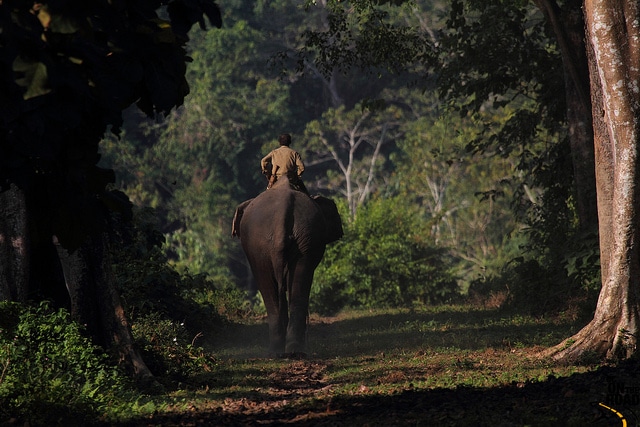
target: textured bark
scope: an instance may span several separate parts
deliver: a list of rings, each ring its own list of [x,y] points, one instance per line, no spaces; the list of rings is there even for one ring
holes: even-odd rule
[[[640,81],[640,71],[637,66],[640,57],[640,16],[638,3],[619,0],[585,0],[585,16],[590,54],[591,89],[592,94],[600,243],[602,271],[602,288],[593,320],[572,338],[546,353],[557,359],[574,360],[586,352],[593,352],[609,358],[627,358],[636,352],[639,315],[640,263],[638,221],[639,200],[638,171],[638,133],[640,114],[640,106],[637,101]]]
[[[110,258],[106,237],[101,235],[86,240],[83,245],[71,252],[58,245],[56,250],[47,215],[50,211],[42,194],[34,194],[12,185],[0,194],[0,300],[26,302],[31,299],[52,299],[57,306],[69,306],[74,319],[85,325],[96,343],[114,350],[119,356],[122,363],[138,378],[152,377],[151,373],[134,346],[129,324],[113,281]],[[64,280],[59,280],[60,270],[64,271]],[[32,189],[42,187],[35,184]]]
[[[72,316],[85,326],[97,343],[107,348],[111,348],[118,354],[121,363],[128,368],[135,377],[152,377],[151,373],[134,345],[129,323],[125,315],[121,300],[114,283],[111,268],[111,259],[108,247],[108,238],[105,234],[87,239],[82,246],[72,251],[68,251],[58,245],[58,249],[71,299]]]
[[[0,300],[18,301],[25,302],[28,294],[29,270],[29,247],[28,224],[26,213],[26,199],[23,191],[13,184],[7,189],[0,192]]]

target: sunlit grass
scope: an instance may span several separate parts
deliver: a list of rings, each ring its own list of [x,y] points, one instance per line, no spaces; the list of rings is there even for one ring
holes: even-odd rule
[[[594,368],[581,366],[558,366],[535,356],[543,348],[556,344],[579,329],[580,323],[508,314],[466,306],[440,306],[418,310],[403,310],[349,311],[329,319],[312,316],[309,333],[309,361],[320,361],[327,365],[324,380],[332,385],[331,393],[378,393],[411,389],[466,386],[475,387],[491,387],[520,382],[545,380],[549,375],[564,376]],[[267,327],[262,318],[233,327],[214,350],[221,361],[216,372],[216,387],[203,394],[209,397],[235,395],[270,386],[269,374],[288,365],[291,361],[266,359]]]
[[[477,390],[490,390],[514,385],[518,387],[545,381],[550,377],[566,377],[572,374],[594,370],[598,366],[558,365],[537,356],[541,350],[558,343],[582,327],[581,322],[550,318],[538,318],[465,306],[445,306],[414,310],[349,311],[332,318],[311,316],[309,334],[309,359],[302,361],[265,358],[268,343],[267,328],[264,316],[244,321],[209,337],[208,350],[214,352],[218,362],[212,371],[188,386],[165,395],[158,404],[161,413],[177,415],[189,411],[223,413],[264,414],[274,410],[292,413],[314,413],[318,407],[331,407],[331,402],[347,402],[351,399],[390,397],[413,391],[458,390],[462,387]]]

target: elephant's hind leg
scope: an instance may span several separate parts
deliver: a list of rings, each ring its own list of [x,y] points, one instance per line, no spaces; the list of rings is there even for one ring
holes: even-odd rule
[[[279,291],[277,283],[273,282],[267,283],[259,283],[259,289],[263,298],[267,312],[267,320],[269,328],[269,353],[271,357],[281,357],[285,352],[286,334],[287,326],[289,321],[288,316],[286,293]]]
[[[313,271],[315,267],[311,268],[305,265],[302,259],[297,265],[293,281],[289,286],[289,321],[287,329],[285,353],[291,357],[300,358],[306,356],[307,323],[309,314],[309,300],[311,284],[313,279]]]

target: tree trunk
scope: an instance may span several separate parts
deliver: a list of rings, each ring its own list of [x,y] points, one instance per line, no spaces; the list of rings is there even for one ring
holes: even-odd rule
[[[559,360],[573,361],[588,351],[609,358],[629,358],[636,350],[640,305],[639,295],[640,273],[639,238],[637,213],[639,208],[638,167],[638,137],[640,106],[637,102],[640,78],[640,27],[636,24],[640,21],[639,3],[622,0],[585,0],[585,10],[588,39],[594,131],[597,193],[602,274],[602,288],[593,320],[575,336],[545,353]]]
[[[104,236],[89,237],[80,248],[70,252],[59,246],[56,250],[47,217],[51,210],[46,204],[45,198],[36,188],[43,186],[41,182],[31,188],[22,189],[13,184],[7,189],[0,192],[0,300],[23,302],[33,299],[53,298],[56,306],[69,306],[69,296],[71,312],[76,320],[85,325],[97,344],[114,348],[123,364],[138,378],[147,378],[153,376],[134,347],[130,328],[112,277],[109,250]],[[64,291],[64,283],[59,284],[59,269],[63,270],[68,292]]]
[[[107,235],[102,235],[87,239],[81,247],[73,251],[68,251],[58,245],[58,249],[71,299],[72,315],[80,322],[86,325],[88,330],[96,342],[106,348],[113,348],[122,362],[136,378],[147,378],[153,376],[134,345],[129,323],[125,315],[120,297],[116,290],[111,269],[111,260]]]
[[[26,302],[28,293],[29,271],[29,249],[28,226],[26,215],[26,200],[24,192],[12,183],[7,190],[0,191],[0,300]]]

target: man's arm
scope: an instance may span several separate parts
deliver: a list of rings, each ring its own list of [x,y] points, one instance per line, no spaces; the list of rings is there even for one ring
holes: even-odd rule
[[[299,177],[302,176],[303,173],[305,169],[305,166],[299,153],[296,152],[295,157],[295,159],[297,167],[297,174]]]
[[[267,166],[271,163],[272,163],[272,153],[274,152],[271,152],[261,159],[261,167],[262,173],[267,174],[265,173],[270,173],[272,172],[268,170]]]

